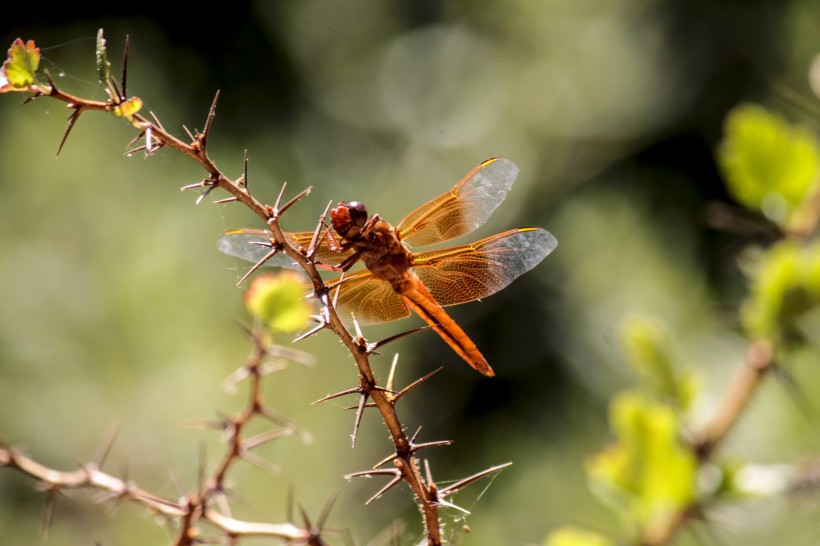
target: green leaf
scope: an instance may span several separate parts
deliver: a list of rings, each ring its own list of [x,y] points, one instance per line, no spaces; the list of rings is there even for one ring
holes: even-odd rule
[[[97,32],[96,47],[96,63],[99,80],[103,85],[107,85],[110,77],[110,71],[111,65],[107,57],[106,41],[104,37],[103,29],[101,28]]]
[[[115,116],[122,117],[129,119],[140,110],[143,104],[141,99],[138,97],[131,97],[129,99],[114,107],[112,111]]]
[[[272,331],[285,333],[294,332],[304,327],[308,320],[312,310],[305,298],[307,287],[302,278],[297,274],[290,272],[284,272],[277,274],[262,275],[255,277],[245,296],[246,306],[251,315],[265,323]]]
[[[13,43],[8,51],[8,57],[2,67],[2,76],[5,81],[0,80],[0,92],[17,91],[26,91],[31,84],[35,83],[40,60],[40,51],[33,40],[24,43],[19,37]]]
[[[682,442],[682,425],[676,412],[669,407],[637,392],[626,392],[618,395],[612,402],[610,408],[610,422],[617,441],[587,461],[587,470],[593,489],[599,497],[619,512],[630,526],[637,525],[644,530],[659,526],[693,503],[697,492],[697,459],[690,447]]]
[[[688,374],[677,374],[676,368],[680,368],[678,356],[675,351],[672,338],[665,326],[660,322],[644,316],[635,315],[624,320],[621,326],[621,342],[629,364],[641,377],[654,393],[673,402],[682,410],[688,409],[695,392],[695,383]]]
[[[768,339],[778,344],[798,342],[803,339],[799,322],[810,312],[820,308],[820,242],[803,245],[790,241],[783,241],[772,247],[764,254],[752,275],[751,281],[750,296],[742,310],[743,325],[752,337]]]
[[[818,181],[820,170],[820,149],[817,138],[811,130],[803,126],[790,124],[782,118],[757,105],[747,104],[735,108],[729,115],[725,124],[725,135],[717,150],[717,159],[729,192],[737,201],[749,208],[762,211],[767,217],[784,226],[791,215],[801,204]]]
[[[615,544],[606,537],[590,531],[569,526],[558,529],[550,533],[545,542],[545,546],[615,546]]]

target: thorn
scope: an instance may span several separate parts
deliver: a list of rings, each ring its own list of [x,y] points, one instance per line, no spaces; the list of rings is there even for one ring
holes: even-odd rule
[[[393,460],[397,458],[397,453],[393,453],[380,461],[372,467],[375,470]]]
[[[394,403],[403,396],[430,378],[438,373],[443,370],[443,366],[432,371],[408,385],[396,394],[392,401]]]
[[[42,525],[42,531],[45,538],[48,538],[53,523],[53,519],[56,508],[56,500],[58,492],[58,489],[50,489],[46,495],[45,508]]]
[[[122,154],[128,157],[129,157],[138,152],[145,150],[147,150],[147,146],[144,144],[139,145],[133,148],[126,149],[124,153]],[[149,155],[147,152],[145,156]]]
[[[443,499],[440,499],[436,502],[441,506],[448,507],[459,511],[466,515],[471,515],[471,512],[466,509],[451,502],[447,501]]]
[[[130,38],[128,34],[126,34],[125,39],[123,58],[122,77],[121,75],[122,92],[121,99],[125,100],[127,96],[127,70],[128,66],[129,44]]]
[[[283,428],[278,430],[270,431],[266,433],[262,433],[246,440],[242,443],[242,449],[246,451],[252,450],[264,444],[277,439],[292,435],[294,431],[288,428]]]
[[[155,125],[159,127],[159,129],[163,131],[163,132],[167,132],[164,127],[163,125],[153,111],[149,111],[149,112],[151,116],[154,121]]]
[[[191,184],[190,184],[180,187],[181,192],[197,188],[201,188],[207,184],[207,180],[204,180],[197,183]]]
[[[229,197],[227,198],[221,199],[213,202],[213,204],[221,204],[238,201],[238,197]]]
[[[272,246],[271,251],[267,253],[264,257],[254,264],[242,277],[236,284],[237,287],[241,285],[247,278],[261,267],[270,259],[279,252],[279,246]]]
[[[232,517],[232,512],[227,497],[227,491],[220,493],[214,495],[214,498],[221,512],[228,517]]]
[[[248,151],[246,148],[244,151],[244,164],[243,171],[242,184],[249,195],[250,193],[249,187],[248,168]]]
[[[252,453],[244,452],[241,456],[242,459],[249,463],[274,476],[278,475],[280,472],[280,468],[267,460]]]
[[[397,395],[397,393],[386,388],[377,386],[373,386],[371,390],[376,391],[382,392],[389,396]],[[349,410],[356,409],[360,406],[357,405],[345,407],[344,409]],[[366,404],[365,403],[365,407],[377,407],[375,403],[370,402]]]
[[[225,391],[234,394],[236,391],[236,386],[250,375],[249,371],[246,366],[242,366],[230,374],[222,383],[222,387]]]
[[[355,317],[356,316],[352,316],[354,328],[356,335],[357,340],[359,343],[359,345],[363,345],[368,346],[362,332],[359,324]]]
[[[377,349],[382,347],[392,342],[407,336],[426,330],[432,328],[429,326],[423,326],[418,328],[400,333],[370,344],[368,345],[372,346],[373,352]]]
[[[217,181],[213,180],[209,180],[203,185],[207,187],[202,192],[200,196],[196,199],[195,204],[197,205],[201,203],[212,191],[218,187]]]
[[[146,157],[151,155],[154,151],[153,144],[153,133],[152,128],[149,124],[145,131],[145,141]]]
[[[365,502],[365,506],[369,504],[380,497],[390,489],[402,481],[402,472],[398,469],[385,469],[383,470],[370,470],[349,474],[345,476],[345,479],[350,479],[354,477],[371,477],[375,475],[392,475],[393,479]]]
[[[49,94],[53,96],[57,91],[57,86],[53,78],[47,68],[46,70],[45,68],[44,73],[48,82],[50,86],[50,92]],[[27,100],[23,103],[28,102],[28,100]]]
[[[272,422],[290,430],[304,443],[308,443],[312,442],[313,437],[311,433],[295,422],[285,417],[266,406],[262,406],[258,409],[257,413]]]
[[[397,368],[398,358],[398,352],[394,356],[386,385],[389,390],[393,391],[394,385],[395,373]]]
[[[453,441],[451,440],[442,440],[440,441],[434,441],[418,444],[412,445],[412,452],[415,453],[422,450],[427,448],[452,445]]]
[[[145,131],[141,131],[138,135],[131,140],[126,146],[126,148],[127,148],[134,145],[138,141],[142,138],[145,133]],[[127,150],[126,154],[129,153]]]
[[[416,444],[415,440],[421,430],[420,426],[409,442],[409,453],[414,456],[417,452],[427,448],[441,446],[451,445],[453,442],[450,440],[435,441]],[[376,469],[384,465],[398,457],[398,453],[394,453],[389,455],[374,465],[373,468]]]
[[[316,364],[316,359],[312,354],[278,345],[270,345],[265,351],[268,356],[278,358],[282,358],[308,366],[312,366]]]
[[[334,492],[330,497],[323,508],[317,520],[316,526],[320,529],[323,528],[335,502],[338,497],[338,492]]]
[[[174,472],[169,470],[169,477],[177,492],[177,497],[182,497],[185,493],[185,489],[178,475]]]
[[[337,307],[338,299],[340,295],[341,287],[341,283],[343,280],[344,274],[343,272],[340,278],[339,283],[336,287],[336,288],[332,301],[333,308],[336,309]]]
[[[325,321],[323,317],[317,316],[317,321],[319,324],[307,332],[300,335],[291,342],[294,343],[301,341],[317,333],[328,326],[328,322]]]
[[[283,206],[276,211],[278,216],[280,216],[294,204],[301,199],[309,195],[312,190],[312,185],[298,194],[289,201]]]
[[[66,129],[58,147],[57,154],[58,157],[68,137],[76,122],[84,111],[83,107],[77,106],[74,111],[69,118]]]
[[[279,371],[286,369],[288,365],[287,361],[283,359],[277,359],[275,361],[263,364],[258,367],[260,377],[270,375]]]
[[[442,499],[460,490],[476,481],[506,468],[512,465],[512,462],[502,464],[492,467],[461,480],[439,491],[438,494],[439,498]]]
[[[315,230],[307,251],[306,255],[309,259],[313,259],[318,248],[319,235],[323,230],[324,227],[326,229],[325,219],[327,215],[331,205],[332,201],[328,203],[326,208],[320,217],[318,221],[317,226]]]
[[[108,77],[108,84],[113,90],[116,101],[112,97],[111,101],[115,104],[120,103],[123,99],[123,94],[121,93],[117,84],[113,77]]]
[[[354,423],[354,427],[352,437],[352,448],[355,448],[355,445],[364,410],[369,396],[369,392],[362,392]]]
[[[187,135],[191,140],[193,147],[195,144],[197,139],[196,138],[187,127],[188,126],[183,125],[183,128]]]
[[[220,94],[220,90],[217,90],[216,92],[210,108],[202,134],[200,136],[199,140],[202,150],[205,150],[207,146],[207,142],[211,129],[213,121],[215,117],[215,111],[216,107]]]
[[[300,513],[305,526],[308,529],[313,529],[313,526],[304,508],[301,504],[298,505]]]
[[[120,427],[119,423],[114,423],[110,428],[108,432],[92,458],[91,463],[98,468],[102,467],[110,451],[119,432]]]
[[[353,388],[333,394],[328,395],[311,403],[311,405],[315,405],[332,399],[351,394],[361,394],[363,391],[362,387],[358,386]]]

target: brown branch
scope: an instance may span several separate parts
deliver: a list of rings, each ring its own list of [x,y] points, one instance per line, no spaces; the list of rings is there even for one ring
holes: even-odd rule
[[[762,340],[752,342],[748,347],[745,360],[740,364],[725,391],[712,418],[695,438],[693,448],[701,464],[708,463],[716,449],[720,446],[737,423],[763,379],[775,367],[774,348],[770,342]],[[689,521],[702,515],[702,506],[693,504],[667,518],[664,522],[646,528],[640,542],[641,546],[662,546],[670,543]]]
[[[258,523],[234,519],[211,508],[212,501],[225,492],[224,482],[229,469],[239,460],[248,458],[248,451],[265,442],[292,434],[294,429],[288,428],[261,434],[247,440],[243,439],[243,430],[255,416],[268,417],[270,413],[261,396],[261,386],[265,357],[276,353],[258,336],[253,336],[254,348],[244,367],[248,371],[244,376],[250,379],[250,391],[248,403],[244,410],[234,418],[224,420],[221,428],[228,433],[226,453],[207,480],[202,480],[198,491],[187,495],[182,503],[160,497],[140,488],[130,480],[124,480],[102,471],[99,465],[110,448],[110,440],[104,443],[94,461],[72,471],[58,471],[42,465],[12,448],[0,446],[0,467],[14,468],[41,482],[51,498],[64,489],[90,489],[105,493],[101,500],[118,499],[134,501],[161,515],[179,522],[175,545],[186,546],[199,542],[201,538],[199,522],[204,520],[229,537],[270,536],[311,544],[323,544],[317,530],[295,526],[291,523]]]

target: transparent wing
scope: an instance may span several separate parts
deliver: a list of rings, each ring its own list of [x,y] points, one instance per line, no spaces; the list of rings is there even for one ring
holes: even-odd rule
[[[409,310],[389,283],[375,278],[366,269],[349,276],[345,276],[340,286],[341,291],[337,304],[337,310],[340,316],[346,323],[350,323],[353,315],[361,325],[366,325],[394,321],[411,315]],[[331,286],[339,282],[338,278],[327,283]]]
[[[501,158],[493,158],[485,161],[471,171],[448,192],[426,203],[405,217],[397,228],[403,241],[415,246],[423,246],[455,238],[470,233],[485,222],[504,199],[516,179],[519,169],[512,161]]]
[[[515,279],[541,262],[557,245],[557,238],[542,228],[518,228],[495,235],[470,244],[416,254],[414,258],[414,271],[438,303],[443,306],[459,304],[483,298],[502,290]]]
[[[224,253],[251,262],[256,263],[267,255],[271,251],[270,240],[270,231],[258,229],[234,229],[225,232],[217,239],[217,248]],[[325,264],[336,265],[340,263],[351,254],[351,250],[337,252],[330,249],[326,238],[319,243],[315,259]],[[313,237],[313,232],[284,233],[290,243],[298,247],[308,248]],[[282,267],[298,269],[293,260],[284,253],[278,253],[265,263],[265,266]]]

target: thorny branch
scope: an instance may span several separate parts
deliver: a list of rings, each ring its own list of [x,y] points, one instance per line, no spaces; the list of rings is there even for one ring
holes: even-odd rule
[[[208,154],[208,141],[215,115],[219,92],[215,96],[201,132],[186,131],[190,141],[185,141],[169,133],[152,113],[153,122],[139,113],[123,114],[120,109],[130,101],[125,94],[127,54],[120,86],[111,76],[105,84],[109,90],[109,101],[92,101],[75,96],[60,89],[47,72],[48,86],[36,82],[28,86],[29,97],[25,102],[42,97],[48,97],[65,103],[72,112],[58,149],[59,153],[72,129],[83,114],[90,111],[107,111],[123,117],[141,132],[132,142],[144,140],[144,144],[129,150],[128,155],[142,150],[149,156],[164,148],[170,148],[196,161],[207,173],[206,179],[181,189],[201,189],[199,202],[217,188],[229,193],[230,197],[217,202],[240,202],[264,221],[270,232],[271,252],[284,252],[298,264],[310,278],[315,296],[323,308],[316,331],[327,328],[335,333],[354,358],[359,374],[359,385],[351,391],[361,395],[357,425],[363,410],[368,407],[377,408],[389,432],[396,452],[383,462],[392,461],[394,480],[376,496],[393,485],[404,482],[411,488],[417,500],[425,526],[428,545],[435,546],[442,544],[439,508],[442,504],[451,505],[442,499],[474,480],[498,471],[508,465],[494,467],[459,482],[460,486],[439,491],[431,478],[423,478],[416,452],[420,449],[449,442],[414,443],[406,434],[396,410],[396,405],[401,396],[430,376],[424,377],[397,393],[392,390],[392,371],[389,388],[380,387],[368,360],[381,343],[369,344],[360,334],[352,335],[344,325],[332,304],[329,288],[325,284],[312,258],[313,249],[296,248],[288,242],[280,225],[283,212],[309,192],[309,188],[282,206],[283,189],[273,206],[263,204],[250,194],[247,176],[247,156],[243,175],[235,180],[225,175]],[[179,518],[181,527],[175,544],[190,544],[198,540],[197,520],[204,519],[230,537],[257,535],[278,536],[306,544],[322,544],[317,531],[284,524],[251,523],[234,520],[211,507],[212,501],[224,493],[224,478],[231,466],[240,459],[255,461],[248,452],[255,445],[296,431],[286,426],[279,431],[255,440],[246,440],[241,436],[244,427],[254,415],[270,416],[262,401],[259,389],[261,375],[259,362],[265,351],[254,337],[256,352],[245,368],[251,379],[251,400],[244,413],[225,422],[223,427],[228,436],[228,450],[212,475],[198,492],[177,503],[154,496],[103,472],[95,465],[88,465],[74,472],[58,472],[38,465],[23,455],[5,447],[0,450],[0,465],[16,468],[46,484],[48,488],[90,487],[110,492],[113,496],[138,501],[166,516]],[[365,471],[362,475],[370,475],[376,471]]]
[[[250,382],[248,403],[241,413],[218,424],[218,428],[227,436],[227,449],[222,460],[208,478],[201,483],[197,491],[184,495],[176,501],[155,495],[137,486],[133,481],[120,479],[102,470],[105,457],[110,450],[110,442],[100,450],[101,454],[92,461],[73,471],[59,471],[43,466],[18,450],[0,445],[0,467],[14,468],[39,481],[48,493],[47,513],[51,513],[57,494],[63,489],[90,489],[103,493],[96,498],[99,502],[115,499],[140,503],[153,512],[168,519],[180,522],[174,544],[179,546],[195,544],[203,539],[199,524],[202,520],[228,537],[269,536],[308,545],[323,545],[320,530],[307,526],[303,528],[290,522],[278,523],[249,522],[233,518],[226,511],[215,508],[227,491],[224,483],[228,470],[241,459],[249,460],[250,451],[263,443],[299,432],[297,427],[289,423],[281,423],[270,417],[275,415],[265,404],[261,394],[261,386],[265,361],[275,352],[275,348],[266,344],[261,336],[252,335],[254,349],[242,369]],[[244,430],[253,418],[259,416],[276,421],[282,427],[250,439],[244,437]]]

